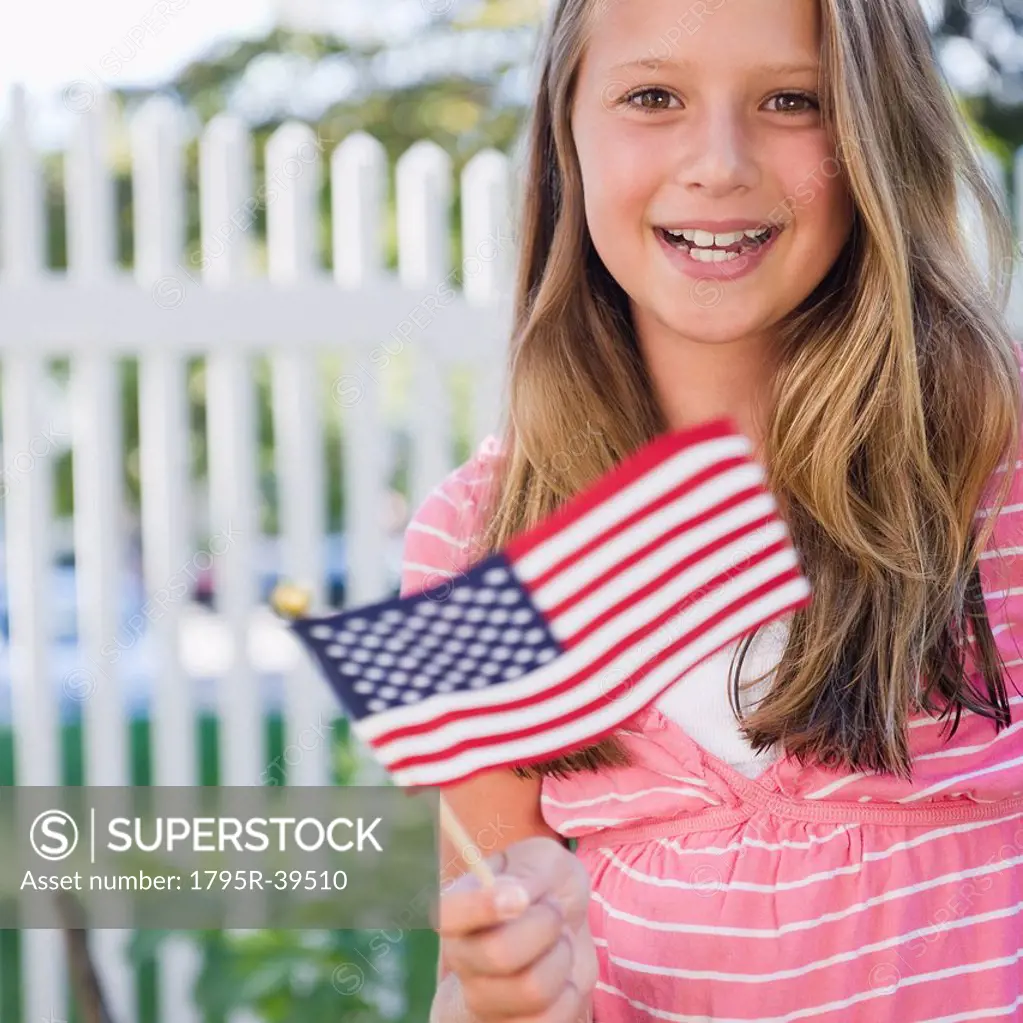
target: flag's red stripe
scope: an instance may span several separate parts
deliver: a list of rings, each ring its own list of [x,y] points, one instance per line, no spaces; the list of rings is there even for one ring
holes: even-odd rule
[[[734,436],[739,431],[729,418],[721,418],[686,430],[670,432],[654,439],[610,470],[584,492],[571,498],[542,522],[509,541],[503,549],[512,563],[543,543],[594,507],[610,498],[621,489],[680,451],[703,442]]]
[[[800,578],[798,567],[794,567],[775,579],[769,580],[743,596],[659,653],[635,673],[587,704],[555,719],[546,719],[528,727],[515,731],[474,737],[436,753],[403,758],[387,765],[392,772],[449,760],[465,751],[530,737],[537,734],[550,732],[598,710],[608,703],[617,700],[624,691],[644,677],[666,659],[745,605],[785,583]],[[527,701],[518,701],[533,704],[546,700],[555,692],[553,688],[550,693],[538,694]],[[390,736],[382,736],[372,741],[372,745],[379,748],[391,740]],[[800,607],[810,602],[808,597],[790,604],[786,610]],[[693,667],[728,645],[727,641],[695,663]],[[643,706],[635,709],[637,713],[660,695],[658,691]],[[592,737],[573,744],[574,748],[591,743]],[[545,753],[535,759],[547,759],[551,754]],[[674,683],[665,683],[665,688]],[[555,688],[560,691],[564,685]]]
[[[698,600],[708,591],[715,589],[737,575],[762,562],[780,550],[788,548],[786,540],[781,540],[758,552],[737,565],[731,566],[710,580],[705,585],[623,638],[587,666],[553,686],[543,694],[543,698],[551,697],[573,688],[581,681],[612,660],[624,649],[637,643],[656,630],[666,621],[679,614]],[[375,737],[374,744],[387,743],[433,730],[455,721],[489,715],[528,706],[536,702],[537,696],[528,696],[485,706],[470,706],[449,711],[441,716],[414,724],[404,725]]]
[[[700,525],[705,521],[720,515],[745,502],[764,493],[762,489],[753,487],[726,499],[713,507],[703,511],[688,521],[681,523],[608,568],[595,579],[581,587],[558,604],[542,610],[545,618],[552,622],[631,567],[680,535]],[[776,514],[769,510],[757,519],[745,522],[728,533],[724,534],[710,545],[694,552],[682,560],[670,564],[666,570],[641,589],[628,595],[593,620],[592,627],[602,623],[624,608],[627,602],[657,588],[671,576],[702,560],[708,550],[715,552],[747,533],[777,520]],[[580,635],[585,635],[593,629],[589,628],[563,641],[567,645],[576,643]],[[519,581],[533,596],[534,588],[530,582]]]
[[[679,571],[683,571],[703,560],[707,555],[707,551],[715,552],[751,533],[775,520],[773,515],[767,514],[760,519],[746,523],[725,535],[701,553],[692,555],[676,565],[671,565],[666,571],[637,590],[621,599],[614,605],[595,617],[577,632],[562,641],[563,647],[567,650],[578,646],[602,625],[625,611],[632,602],[640,600],[657,591],[669,582]],[[765,550],[767,554],[779,552],[789,547],[788,538],[782,537]],[[702,596],[712,586],[718,585],[716,580],[697,591],[696,597]]]
[[[788,546],[786,539],[782,538],[735,565],[731,565],[656,617],[624,637],[587,666],[548,690],[547,695],[551,696],[572,688],[577,682],[608,662],[624,649],[641,641],[671,618],[682,613],[709,592],[767,559]],[[421,733],[457,720],[509,710],[529,705],[534,701],[534,697],[521,697],[502,703],[479,707],[474,706],[454,709],[428,722],[405,725],[383,734],[377,739],[390,741]],[[710,556],[720,548],[719,543],[702,550],[694,562]]]
[[[459,774],[455,778],[432,782],[421,782],[414,786],[403,786],[405,791],[417,788],[421,789],[462,783],[493,770],[513,766],[521,766],[555,758],[578,750],[611,735],[621,727],[622,722],[618,722],[599,730],[591,732],[585,740],[579,740],[549,750],[543,754],[524,759],[520,757],[508,757],[490,762],[465,774]],[[782,615],[805,606],[809,601],[808,597],[781,607],[777,614]],[[421,758],[409,758],[404,762],[413,763]],[[647,704],[637,709],[636,713],[644,709]],[[719,651],[712,651],[708,657]],[[657,698],[657,693],[649,703]],[[399,766],[397,770],[405,769]]]
[[[527,581],[530,589],[534,591],[586,558],[596,550],[617,535],[665,507],[683,498],[698,487],[735,469],[750,464],[746,456],[734,456],[707,467],[691,478],[680,483],[670,490],[625,518],[614,522],[598,535],[577,549],[568,553],[543,573]],[[697,516],[691,523],[700,521]]]

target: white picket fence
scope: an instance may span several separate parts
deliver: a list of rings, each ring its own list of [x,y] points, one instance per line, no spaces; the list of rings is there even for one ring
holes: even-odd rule
[[[357,605],[385,595],[383,504],[392,468],[383,391],[399,362],[412,367],[403,418],[412,444],[410,502],[414,507],[453,464],[451,368],[466,367],[472,374],[472,439],[478,441],[498,424],[514,250],[509,215],[512,172],[507,156],[489,150],[474,157],[462,176],[462,288],[453,288],[449,228],[453,189],[451,161],[436,145],[420,141],[401,157],[395,171],[399,268],[387,272],[381,246],[391,170],[376,139],[356,133],[328,154],[310,126],[288,122],[268,140],[264,181],[254,182],[252,142],[243,125],[227,116],[213,119],[200,138],[200,199],[203,258],[196,267],[186,260],[183,156],[187,119],[171,102],[159,98],[146,103],[130,124],[135,256],[131,275],[116,268],[114,210],[103,98],[80,117],[66,163],[68,272],[46,270],[38,158],[31,145],[25,97],[16,91],[0,140],[0,355],[4,474],[17,469],[16,484],[3,487],[16,781],[25,786],[60,782],[59,713],[62,694],[80,699],[84,723],[85,781],[94,786],[130,782],[124,697],[109,651],[119,628],[119,589],[125,562],[118,359],[138,359],[142,539],[146,593],[160,611],[148,623],[160,665],[150,704],[153,781],[164,786],[198,782],[194,708],[181,643],[186,601],[166,596],[195,555],[196,512],[188,497],[185,359],[206,359],[209,499],[203,518],[207,536],[226,538],[215,554],[218,611],[235,653],[218,684],[220,780],[226,785],[259,785],[268,764],[251,631],[276,627],[258,601],[253,566],[258,526],[253,360],[270,357],[275,469],[279,489],[282,566],[323,604],[321,545],[325,530],[324,427],[328,416],[340,416],[343,430],[348,559],[346,600]],[[74,534],[81,671],[53,686],[49,564],[53,549],[52,460],[45,438],[47,359],[70,356],[75,503]],[[330,783],[329,745],[301,740],[334,705],[295,644],[285,691],[285,742],[304,751],[289,771],[289,784]],[[59,932],[23,931],[20,988],[24,1021],[68,1019],[68,981]],[[188,994],[198,966],[194,947],[179,941],[161,954],[159,1023],[198,1023]],[[124,932],[98,931],[91,936],[116,1023],[136,1022],[134,975],[123,963]],[[317,201],[325,167],[331,176],[333,274],[319,264]],[[267,274],[252,273],[252,213],[259,204],[267,208]],[[344,356],[342,375],[324,382],[320,366],[325,353]],[[1016,160],[1017,206],[1023,211],[1023,161]],[[1012,318],[1023,333],[1023,306],[1017,287]]]
[[[18,91],[2,133],[0,319],[3,465],[30,453],[4,497],[16,783],[23,785],[60,784],[59,714],[62,694],[81,700],[86,784],[129,784],[128,720],[111,649],[120,626],[119,593],[125,563],[118,359],[138,359],[142,547],[146,594],[160,610],[148,622],[159,668],[150,698],[152,778],[157,785],[197,784],[196,714],[180,647],[186,599],[167,597],[196,553],[194,510],[189,501],[185,360],[198,355],[206,361],[209,505],[205,523],[216,562],[217,611],[230,634],[235,656],[218,684],[220,782],[253,786],[267,776],[261,700],[252,653],[253,628],[284,630],[259,603],[253,566],[258,508],[253,359],[269,357],[282,567],[324,604],[321,547],[325,529],[324,428],[327,416],[341,416],[346,504],[347,602],[359,604],[385,596],[384,501],[393,468],[382,399],[391,371],[402,362],[412,378],[403,412],[412,447],[409,502],[413,507],[453,464],[451,368],[472,373],[472,441],[496,427],[509,318],[511,247],[509,159],[494,150],[478,154],[462,173],[462,288],[453,287],[450,236],[453,177],[450,158],[432,142],[417,142],[398,162],[395,175],[399,272],[386,271],[382,248],[390,172],[381,144],[365,134],[351,135],[329,154],[311,127],[285,123],[267,142],[265,181],[254,182],[252,140],[241,122],[218,116],[200,138],[202,260],[197,267],[185,261],[184,114],[162,97],[148,102],[130,122],[135,258],[131,275],[116,267],[112,180],[107,160],[109,120],[103,98],[80,117],[66,159],[68,271],[46,270],[38,157],[31,144],[25,97]],[[53,548],[52,459],[44,448],[47,359],[70,357],[76,572],[80,671],[53,686],[49,564]],[[303,741],[322,716],[337,713],[328,691],[294,642],[284,694],[285,743],[303,750],[287,774],[289,784],[328,784],[332,778],[328,744]],[[69,988],[60,932],[22,931],[21,1000],[24,1021],[68,1019]],[[195,949],[180,941],[160,955],[160,1023],[194,1023],[200,1018],[188,995],[198,966]],[[137,1020],[134,974],[123,963],[124,931],[94,931],[91,938],[116,1023]],[[317,254],[321,176],[329,166],[334,274],[325,272]],[[259,203],[267,208],[267,274],[251,272],[252,212]],[[322,355],[343,356],[342,375],[323,380]]]

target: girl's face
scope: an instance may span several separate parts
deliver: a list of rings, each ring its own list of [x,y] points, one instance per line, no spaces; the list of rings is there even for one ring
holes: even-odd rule
[[[816,0],[595,0],[593,27],[578,78],[571,118],[584,185],[586,217],[593,242],[605,265],[629,297],[639,334],[669,332],[697,341],[713,343],[769,335],[770,328],[814,290],[840,253],[850,230],[853,208],[819,112],[820,17]]]

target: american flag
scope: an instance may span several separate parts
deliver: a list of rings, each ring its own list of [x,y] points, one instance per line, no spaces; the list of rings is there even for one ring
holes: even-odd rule
[[[573,751],[611,733],[707,657],[748,632],[809,602],[810,588],[749,441],[724,419],[657,437],[544,520],[462,574],[428,590],[356,609],[292,622],[350,715],[352,726],[400,786],[430,786],[462,781],[486,769],[531,763]]]

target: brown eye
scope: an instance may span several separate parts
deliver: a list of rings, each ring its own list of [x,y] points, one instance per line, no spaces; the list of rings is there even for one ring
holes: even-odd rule
[[[793,92],[780,94],[771,98],[768,103],[777,103],[776,112],[797,114],[819,109],[818,103],[814,97],[808,94]]]
[[[639,90],[626,97],[625,101],[628,105],[646,112],[653,112],[670,109],[670,105],[674,97],[666,90],[656,87]]]

